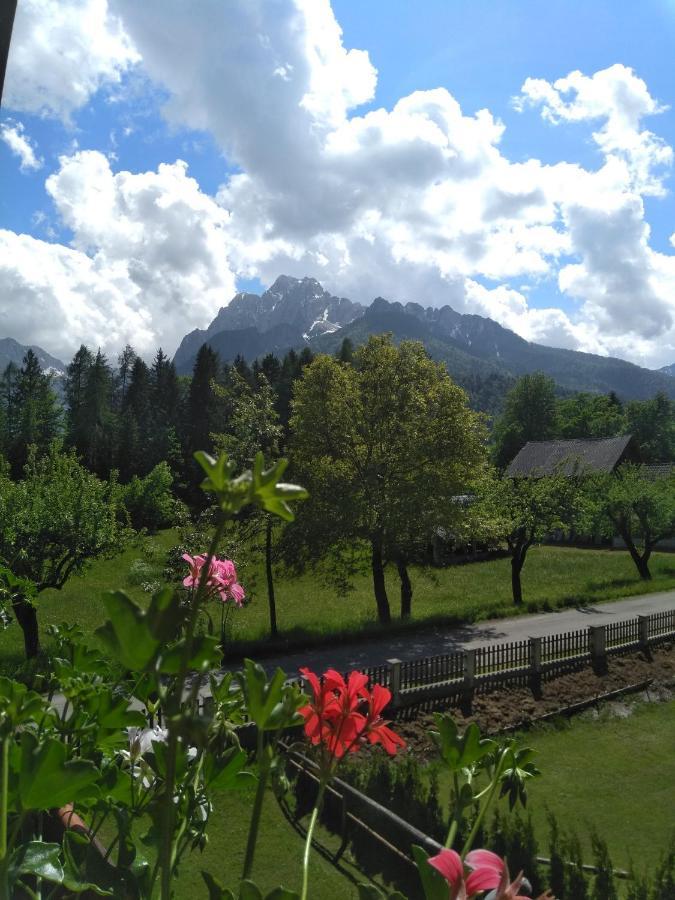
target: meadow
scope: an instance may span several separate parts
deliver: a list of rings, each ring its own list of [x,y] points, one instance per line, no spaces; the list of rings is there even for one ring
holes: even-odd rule
[[[434,624],[451,625],[604,601],[637,594],[675,588],[675,556],[658,552],[651,557],[652,581],[641,581],[626,551],[540,546],[531,549],[523,572],[524,604],[515,608],[511,597],[509,557],[438,569],[415,567],[411,569],[414,591],[411,619],[407,622],[398,621],[398,580],[392,568],[386,575],[393,618],[391,629],[405,629]],[[170,529],[136,541],[115,558],[95,560],[82,575],[72,577],[61,591],[45,591],[37,598],[42,644],[49,645],[48,624],[77,623],[88,636],[105,620],[102,592],[121,587],[142,604],[150,597],[141,582],[161,584],[168,550],[179,541],[178,531]],[[340,593],[326,581],[326,570],[319,569],[291,579],[278,570],[275,582],[279,633],[275,648],[307,645],[333,639],[382,633],[382,626],[376,621],[371,579],[366,571],[354,577],[352,590]],[[251,601],[242,609],[230,609],[227,619],[228,651],[233,654],[259,654],[270,648],[268,611],[262,555],[252,553],[240,566],[240,578]],[[22,660],[23,645],[20,630],[14,622],[0,636],[0,670],[14,671]],[[219,628],[219,610],[213,606],[214,624]]]

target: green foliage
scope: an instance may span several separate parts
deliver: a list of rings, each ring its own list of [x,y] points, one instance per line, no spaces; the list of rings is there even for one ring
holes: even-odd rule
[[[554,380],[541,372],[536,372],[521,377],[507,395],[503,414],[496,421],[493,433],[494,448],[493,452],[495,464],[503,470],[528,441],[545,440],[556,437],[556,386]]]
[[[505,541],[511,555],[513,596],[516,604],[522,603],[520,576],[527,554],[532,545],[554,532],[569,533],[578,517],[579,489],[577,477],[558,474],[539,478],[484,478],[478,488],[478,501],[472,514],[487,524],[490,533]]]
[[[172,494],[173,477],[167,462],[160,462],[144,477],[134,476],[129,483],[120,488],[120,501],[129,518],[130,523],[135,530],[148,529],[152,531],[174,524],[177,513],[177,503]]]
[[[640,466],[624,464],[615,474],[595,474],[584,478],[583,485],[580,527],[590,533],[598,533],[609,537],[620,536],[625,542],[641,576],[646,579],[650,577],[648,565],[651,554],[658,541],[675,535],[675,478],[672,474],[656,479]]]
[[[381,621],[389,620],[388,600],[382,589],[381,569],[386,559],[396,559],[404,564],[429,542],[432,527],[456,519],[459,509],[450,500],[480,474],[483,461],[483,427],[480,418],[467,407],[465,393],[452,382],[444,368],[428,358],[421,344],[406,341],[396,348],[388,336],[373,337],[355,353],[352,367],[327,356],[318,356],[296,384],[291,422],[293,466],[310,490],[311,498],[286,540],[286,559],[299,568],[322,557],[330,550],[348,550],[359,539],[369,542],[376,600]]]

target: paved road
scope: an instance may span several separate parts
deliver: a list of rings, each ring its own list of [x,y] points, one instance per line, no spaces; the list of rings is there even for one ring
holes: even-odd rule
[[[321,672],[331,667],[343,672],[353,669],[384,664],[388,659],[397,658],[404,661],[421,657],[453,652],[495,642],[504,642],[548,635],[635,617],[641,614],[648,614],[675,609],[675,590],[638,596],[600,604],[508,619],[490,620],[471,625],[452,628],[438,626],[417,631],[342,643],[337,638],[335,644],[261,659],[261,663],[269,670],[279,666],[290,675],[304,665]]]

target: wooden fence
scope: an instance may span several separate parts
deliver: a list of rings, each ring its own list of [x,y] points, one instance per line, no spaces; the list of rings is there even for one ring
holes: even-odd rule
[[[609,654],[620,654],[642,649],[675,637],[675,609],[599,626],[512,642],[487,645],[463,651],[405,661],[390,659],[387,665],[364,670],[372,682],[387,685],[392,692],[392,708],[396,709],[439,698],[467,694],[499,684],[523,684],[557,675],[590,663],[602,669]]]

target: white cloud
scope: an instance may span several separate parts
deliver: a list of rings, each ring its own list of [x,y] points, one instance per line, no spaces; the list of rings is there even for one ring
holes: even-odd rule
[[[3,102],[9,109],[68,120],[73,112],[82,107],[103,84],[119,82],[123,72],[139,58],[118,17],[110,15],[107,0],[21,0],[17,8],[7,68]]]
[[[235,292],[235,279],[228,265],[226,234],[228,215],[213,199],[202,193],[183,162],[160,165],[158,171],[135,174],[124,172],[113,173],[105,156],[93,150],[62,158],[60,169],[47,179],[47,188],[62,219],[73,232],[72,248],[5,231],[0,231],[0,333],[10,334],[19,341],[40,343],[66,358],[84,340],[113,353],[128,341],[146,355],[161,345],[171,352],[185,333],[209,319],[221,303]]]
[[[62,219],[74,232],[72,251],[84,255],[104,280],[122,271],[125,287],[149,316],[148,335],[177,337],[188,328],[159,321],[178,309],[202,326],[227,299],[234,274],[271,281],[280,273],[315,276],[334,292],[368,302],[377,294],[490,315],[528,339],[648,360],[675,353],[673,257],[652,250],[642,197],[663,195],[673,151],[642,122],[664,110],[634,71],[620,64],[590,75],[574,72],[554,82],[527,78],[515,105],[536,107],[551,124],[589,123],[600,158],[595,170],[569,161],[548,166],[535,158],[514,164],[500,149],[504,126],[487,109],[468,114],[445,88],[412,92],[389,108],[358,109],[375,97],[377,73],[366,51],[346,48],[329,0],[211,0],[188,5],[179,0],[110,0],[110,6],[86,3],[99,10],[99,30],[117,36],[117,52],[96,55],[109,61],[107,73],[100,65],[94,83],[114,79],[140,55],[145,73],[169,93],[164,113],[171,123],[212,133],[235,170],[212,199],[202,194],[178,163],[149,173],[113,172],[101,154],[74,154],[46,184]],[[531,307],[527,288],[543,283],[567,296],[569,312]]]
[[[0,124],[0,138],[20,160],[20,170],[24,172],[41,169],[44,161],[37,156],[34,144],[28,136],[22,123],[9,120]]]

